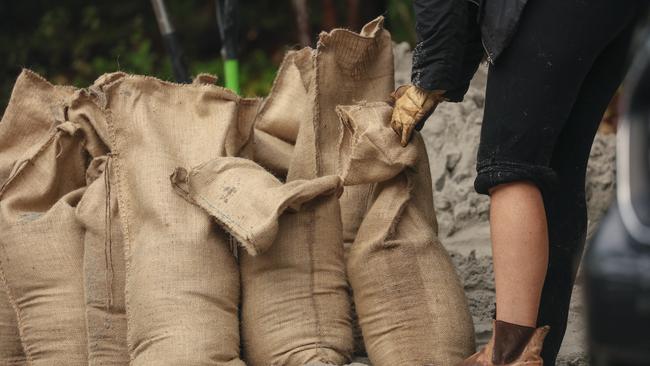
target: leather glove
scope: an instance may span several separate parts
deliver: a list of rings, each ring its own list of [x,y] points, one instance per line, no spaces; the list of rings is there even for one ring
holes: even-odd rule
[[[401,137],[401,145],[406,146],[410,139],[413,130],[418,126],[418,131],[421,127],[420,122],[424,123],[427,117],[431,115],[439,103],[445,99],[443,96],[444,90],[427,91],[414,85],[405,85],[400,87],[394,92],[391,95],[395,103],[391,121],[391,126],[396,133]]]

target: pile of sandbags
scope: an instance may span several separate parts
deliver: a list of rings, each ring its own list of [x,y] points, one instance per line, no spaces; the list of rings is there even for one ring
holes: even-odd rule
[[[232,156],[245,152],[259,99],[242,99],[224,89],[207,84],[177,85],[150,78],[117,73],[104,76],[85,91],[54,87],[27,70],[19,78],[2,123],[2,171],[5,179],[0,192],[0,261],[4,293],[13,309],[12,313],[22,349],[23,363],[50,365],[208,365],[243,364],[239,359],[239,272],[228,235],[205,214],[177,195],[168,179],[176,166],[201,162],[205,157]]]
[[[366,25],[359,35],[343,29],[321,34],[317,48],[290,52],[282,64],[270,95],[265,100],[240,98],[203,75],[187,86],[123,73],[105,74],[86,90],[54,86],[28,70],[20,75],[0,126],[0,365],[303,365],[313,361],[342,366],[356,353],[366,352],[374,365],[454,365],[473,351],[473,330],[462,288],[437,234],[426,151],[419,135],[404,149],[389,125],[392,108],[385,100],[393,86],[392,42],[380,18]]]

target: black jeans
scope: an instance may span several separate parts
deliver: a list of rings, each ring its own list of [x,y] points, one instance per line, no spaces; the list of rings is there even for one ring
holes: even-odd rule
[[[478,155],[476,191],[487,195],[490,188],[500,184],[519,181],[531,181],[542,190],[547,217],[550,246],[549,265],[542,296],[538,324],[552,326],[544,345],[543,356],[545,365],[554,365],[565,332],[572,289],[585,242],[587,219],[585,196],[585,178],[587,163],[593,140],[603,113],[625,74],[629,47],[636,21],[644,5],[642,1],[628,0],[529,0],[522,16],[518,30],[509,46],[489,70],[484,118]]]

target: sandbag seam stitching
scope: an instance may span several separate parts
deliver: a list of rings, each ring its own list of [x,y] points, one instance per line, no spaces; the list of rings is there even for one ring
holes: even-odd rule
[[[134,362],[131,323],[132,323],[129,300],[129,289],[131,265],[130,267],[131,239],[129,232],[130,206],[128,200],[124,195],[124,181],[119,152],[121,147],[120,139],[118,138],[112,118],[112,113],[107,102],[104,107],[96,104],[103,113],[106,120],[107,127],[112,144],[112,149],[111,154],[113,157],[114,171],[117,190],[117,196],[120,220],[124,239],[124,246],[123,253],[125,260],[125,315],[127,322],[127,337],[126,341],[127,345],[129,360],[130,363]],[[122,77],[110,83],[109,87],[121,82]],[[103,87],[100,91],[106,95]]]
[[[327,362],[323,349],[323,338],[321,325],[320,312],[315,296],[315,261],[314,257],[315,225],[316,215],[312,207],[310,207],[309,216],[309,223],[307,231],[309,245],[310,273],[310,298],[315,318],[315,325],[317,337],[317,352],[322,361]],[[320,54],[318,46],[313,59],[314,81],[314,109],[312,123],[312,127],[314,131],[315,170],[312,177],[317,177],[321,174],[322,158],[318,144],[319,139],[320,109],[319,96],[320,98],[319,79],[320,76],[318,64]]]

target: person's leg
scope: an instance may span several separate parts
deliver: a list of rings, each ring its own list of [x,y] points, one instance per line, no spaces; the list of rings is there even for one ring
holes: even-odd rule
[[[585,177],[590,150],[601,119],[608,104],[624,77],[629,46],[633,31],[632,23],[599,56],[585,80],[565,127],[558,138],[551,162],[551,166],[558,175],[559,189],[544,198],[549,229],[550,259],[540,307],[538,323],[551,325],[551,330],[545,341],[542,355],[546,365],[554,365],[565,333],[572,290],[585,242],[587,227],[587,211],[585,195]]]
[[[636,2],[627,2],[564,0],[530,0],[523,14],[520,27],[511,44],[491,68],[488,80],[485,114],[478,157],[476,187],[479,193],[493,192],[491,215],[497,295],[497,319],[520,325],[534,324],[547,261],[548,240],[546,236],[547,224],[540,192],[546,197],[557,187],[558,174],[551,167],[551,159],[558,138],[568,121],[587,75],[602,51],[630,21],[636,7]],[[518,213],[508,212],[516,206]],[[597,110],[600,106],[590,106]]]
[[[490,218],[497,305],[497,319],[506,322],[536,328],[539,303],[548,263],[548,240],[545,209],[541,193],[535,184],[527,182],[515,182],[500,185],[490,190],[491,197]]]

